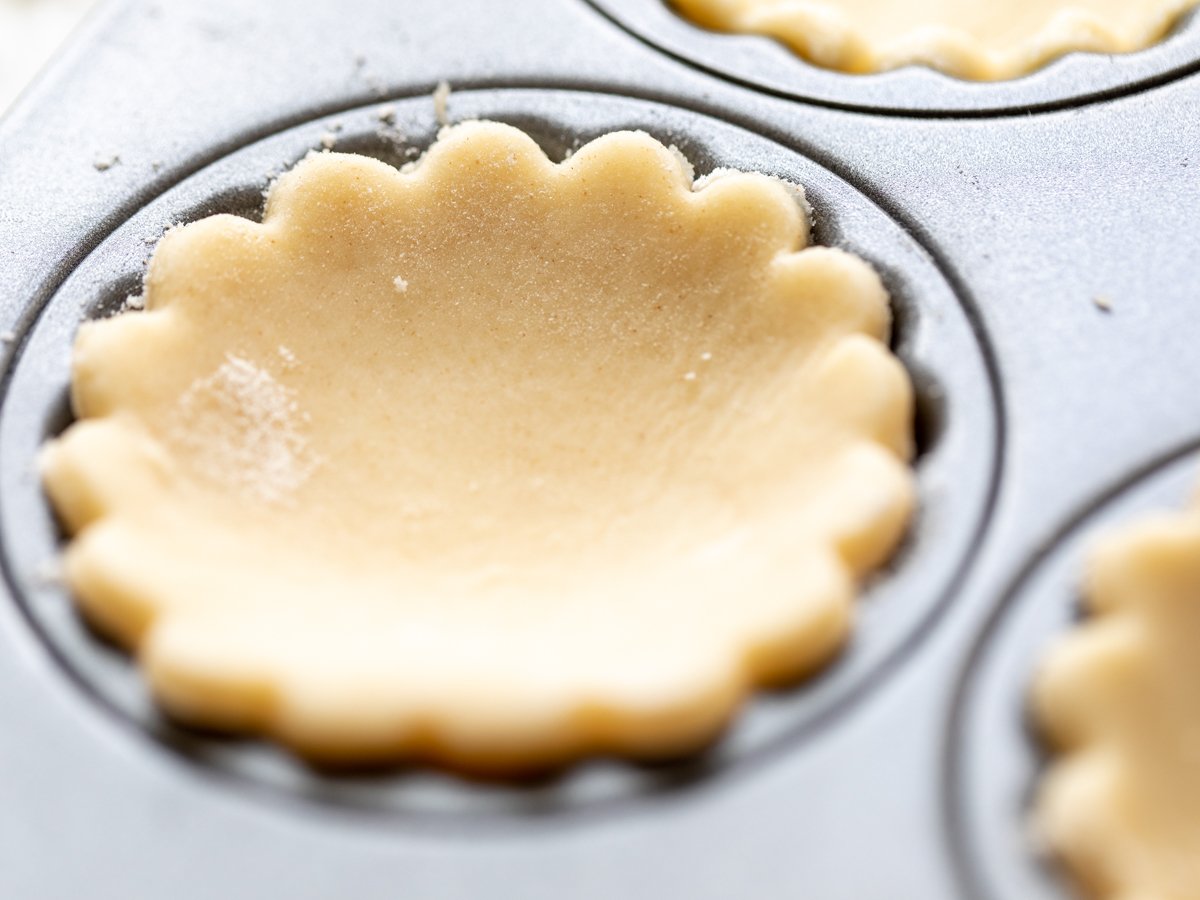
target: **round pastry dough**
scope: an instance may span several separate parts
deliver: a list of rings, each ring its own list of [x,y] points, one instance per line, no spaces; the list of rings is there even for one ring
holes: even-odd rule
[[[339,763],[419,758],[483,770],[539,767],[602,751],[645,757],[689,751],[715,736],[751,687],[792,679],[827,661],[847,638],[857,578],[886,560],[904,531],[912,505],[910,381],[887,347],[888,297],[869,265],[838,249],[808,248],[808,210],[797,190],[761,174],[719,173],[696,186],[683,158],[643,133],[610,133],[554,165],[527,135],[498,123],[469,123],[445,130],[420,163],[403,173],[365,156],[312,154],[271,189],[263,224],[220,215],[171,231],[158,246],[146,278],[145,311],[83,325],[75,347],[72,396],[80,420],[44,452],[44,482],[72,540],[65,558],[69,582],[88,617],[137,654],[157,698],[184,722],[271,735],[306,756]]]
[[[1195,900],[1200,897],[1200,508],[1152,519],[1105,538],[1092,557],[1085,596],[1090,619],[1053,647],[1036,682],[1034,699],[1040,723],[1063,755],[1054,763],[1041,789],[1037,809],[1038,828],[1093,896],[1115,900]]]
[[[670,0],[681,13],[702,26],[728,32],[765,35],[780,40],[805,59],[819,66],[851,73],[875,73],[913,64],[930,66],[962,79],[1000,80],[1020,77],[1069,52],[1123,53],[1144,49],[1159,40],[1197,0],[1011,0],[1002,3],[995,0]]]

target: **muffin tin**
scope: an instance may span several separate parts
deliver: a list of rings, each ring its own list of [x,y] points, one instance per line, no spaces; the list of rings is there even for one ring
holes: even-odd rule
[[[1027,113],[1098,101],[1145,89],[1195,72],[1200,54],[1200,18],[1193,13],[1184,17],[1164,40],[1143,52],[1125,55],[1073,53],[1021,78],[993,83],[979,83],[946,77],[923,66],[911,66],[867,78],[851,77],[810,64],[776,41],[764,36],[722,34],[698,27],[674,12],[666,0],[591,0],[597,8],[638,38],[661,51],[710,72],[757,89],[832,108],[899,115],[968,116]]]
[[[813,70],[763,39],[710,35],[680,21],[654,0],[530,0],[503,10],[485,0],[453,0],[436,9],[392,0],[166,4],[111,0],[0,124],[0,331],[7,331],[0,388],[0,708],[8,719],[0,735],[0,896],[240,897],[625,897],[998,898],[1069,897],[1069,888],[1028,839],[1028,803],[1041,761],[1024,721],[1024,694],[1036,654],[1071,620],[1079,553],[1096,526],[1183,501],[1200,445],[1197,280],[1200,141],[1197,27],[1187,21],[1161,46],[1124,58],[1075,55],[1017,82],[971,86],[922,69],[858,78]],[[156,715],[129,660],[86,630],[50,569],[59,537],[35,476],[36,447],[70,421],[66,393],[71,338],[81,317],[112,314],[137,287],[153,243],[166,225],[222,211],[257,217],[269,178],[323,143],[401,163],[430,144],[438,130],[432,88],[450,82],[449,119],[498,118],[528,130],[554,158],[613,128],[641,128],[683,150],[702,172],[724,165],[765,171],[805,183],[817,214],[816,242],[851,248],[879,267],[896,302],[896,350],[912,372],[918,393],[920,515],[902,552],[867,588],[853,645],[833,667],[803,686],[754,698],[726,739],[703,756],[653,768],[600,760],[536,784],[473,783],[424,769],[349,775],[311,772],[266,745],[185,731]]]

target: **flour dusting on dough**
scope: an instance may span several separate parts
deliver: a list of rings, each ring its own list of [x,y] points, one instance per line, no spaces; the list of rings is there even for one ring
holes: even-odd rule
[[[179,445],[195,452],[191,454],[203,477],[255,499],[271,503],[283,503],[310,478],[317,462],[302,431],[308,419],[297,404],[294,392],[274,379],[270,373],[245,359],[228,353],[226,359],[214,373],[193,383],[180,397],[174,412],[170,438]]]

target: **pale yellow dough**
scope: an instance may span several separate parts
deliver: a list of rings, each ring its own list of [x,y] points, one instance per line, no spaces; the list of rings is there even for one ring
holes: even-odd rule
[[[1109,900],[1200,900],[1200,506],[1192,511],[1150,519],[1106,538],[1092,555],[1085,595],[1089,619],[1052,648],[1035,685],[1038,719],[1061,753],[1041,788],[1037,809],[1038,828],[1092,896]]]
[[[1184,12],[1195,6],[1198,0],[934,0],[670,0],[680,12],[701,26],[728,32],[765,35],[780,40],[810,62],[823,67],[853,73],[880,72],[912,64],[926,65],[962,79],[999,80],[1020,77],[1069,52],[1124,53],[1142,49],[1161,39]]]
[[[351,763],[416,757],[482,769],[541,767],[599,751],[647,757],[690,750],[717,734],[750,688],[796,677],[829,659],[847,638],[857,579],[886,559],[905,529],[912,505],[910,381],[887,347],[889,301],[874,271],[851,254],[807,245],[808,219],[795,190],[763,175],[726,173],[695,190],[686,162],[644,133],[610,133],[554,165],[524,133],[498,123],[469,123],[446,130],[415,169],[403,173],[364,156],[313,154],[273,186],[262,225],[223,215],[170,231],[156,251],[146,281],[145,310],[82,326],[75,348],[72,398],[80,420],[44,453],[44,482],[73,540],[66,555],[68,579],[88,617],[136,653],[156,696],[183,721],[271,735],[307,757]]]

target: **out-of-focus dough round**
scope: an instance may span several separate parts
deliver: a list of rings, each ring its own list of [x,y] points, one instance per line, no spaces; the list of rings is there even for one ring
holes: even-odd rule
[[[768,36],[783,42],[806,60],[825,68],[860,74],[879,72],[914,64],[928,66],[960,78],[975,80],[1017,79],[1070,52],[1123,53],[1142,49],[1160,40],[1184,12],[1196,6],[1196,0],[1013,0],[992,0],[670,0],[681,13],[698,24],[720,31]]]

